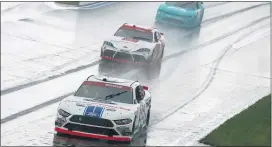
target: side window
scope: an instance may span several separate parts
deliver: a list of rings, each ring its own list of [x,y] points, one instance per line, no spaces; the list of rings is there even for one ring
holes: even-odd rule
[[[155,42],[159,42],[158,41],[157,33],[155,31],[154,36]]]
[[[136,96],[137,103],[138,101],[139,103],[141,99],[142,100],[144,98],[145,94],[144,90],[142,86],[137,86],[135,90]]]
[[[158,37],[158,41],[161,37],[160,33],[156,32],[156,33]]]
[[[135,89],[135,94],[137,103],[136,101],[137,104],[139,101],[139,99],[138,99],[140,96],[140,91],[139,93],[140,87],[138,85]]]
[[[139,86],[140,90],[140,94],[142,99],[144,98],[145,94],[145,92],[143,86]]]

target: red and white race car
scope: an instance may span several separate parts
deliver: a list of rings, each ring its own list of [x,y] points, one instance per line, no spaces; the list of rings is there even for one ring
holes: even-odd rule
[[[64,98],[60,103],[58,107],[55,123],[55,131],[59,134],[67,134],[76,136],[87,137],[98,139],[129,142],[136,136],[145,132],[149,123],[151,104],[151,94],[148,90],[148,87],[142,85],[137,81],[121,79],[110,77],[96,76],[92,75],[85,80],[77,90],[74,95]]]
[[[130,63],[143,65],[160,65],[164,54],[165,43],[164,34],[159,31],[155,28],[147,27],[138,25],[130,24],[125,23],[117,30],[113,36],[105,40],[101,48],[101,57],[103,62],[108,62],[108,61],[120,63]],[[153,69],[148,67],[147,69]]]

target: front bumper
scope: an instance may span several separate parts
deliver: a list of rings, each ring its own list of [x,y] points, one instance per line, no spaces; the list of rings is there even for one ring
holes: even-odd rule
[[[55,127],[55,131],[61,133],[71,135],[82,137],[92,138],[99,139],[114,141],[131,141],[131,137],[127,136],[110,136],[102,135],[98,134],[88,133],[77,131],[71,131],[67,129],[59,127]]]
[[[122,126],[116,124],[111,120],[100,118],[91,117],[79,115],[72,115],[66,118],[63,117],[59,115],[58,114],[55,123],[55,131],[60,133],[77,136],[82,137],[87,137],[97,139],[109,140],[114,141],[130,141],[133,136],[132,127],[132,123],[124,125],[120,125]]]
[[[147,65],[149,63],[147,58],[145,56],[137,54],[133,54],[126,52],[120,52],[108,49],[105,49],[101,51],[101,57],[104,61],[105,60],[121,63],[126,63],[140,65]]]

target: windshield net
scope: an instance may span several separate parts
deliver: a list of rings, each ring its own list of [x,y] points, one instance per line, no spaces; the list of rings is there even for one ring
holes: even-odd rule
[[[130,38],[138,40],[142,40],[144,41],[151,42],[153,41],[153,37],[152,32],[148,32],[140,30],[135,29],[123,28],[119,28],[115,34],[113,35],[116,36],[127,38]]]
[[[192,9],[196,8],[196,2],[188,2],[182,1],[184,2],[166,2],[167,5],[172,5],[178,7]]]
[[[131,87],[122,86],[113,84],[109,84],[100,82],[97,82],[85,81],[80,87],[76,93],[75,96],[89,98],[91,98],[104,101],[105,99],[106,101],[106,96],[113,95],[119,93],[121,93],[122,94],[118,95],[110,97],[109,101],[118,102],[122,103],[133,104],[133,95]],[[127,92],[124,92],[125,91]]]

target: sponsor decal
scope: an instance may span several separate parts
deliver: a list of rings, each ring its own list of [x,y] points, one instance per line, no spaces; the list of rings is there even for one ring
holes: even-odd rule
[[[132,91],[132,88],[127,86],[123,86],[114,84],[110,84],[101,82],[85,81],[84,80],[83,85],[93,85],[105,87],[110,87],[122,89]]]
[[[116,109],[110,108],[105,109],[108,111],[116,111]]]
[[[130,111],[130,109],[121,107],[122,106],[117,106],[104,104],[98,103],[95,104],[96,103],[92,103],[94,104],[97,106],[107,108],[118,109],[123,110]]]
[[[124,87],[120,85],[107,84],[104,85],[107,87],[109,87],[120,88],[120,89]]]
[[[83,107],[87,106],[86,105],[82,103],[76,103],[76,106]]]
[[[125,25],[120,28],[123,28],[128,29],[135,30],[147,33],[152,33],[152,29],[142,28],[143,27],[133,26]]]
[[[93,106],[87,106],[84,111],[83,115],[92,117],[96,117],[101,118],[105,108]]]
[[[107,105],[111,103],[110,102],[108,103],[104,103],[94,102],[84,101],[80,102],[73,100],[67,100],[64,102],[75,102],[79,105],[83,107],[84,106],[85,108],[84,113],[84,115],[87,107],[90,107],[102,107],[106,109],[118,109],[127,111],[131,111],[131,109],[125,108],[121,106],[111,105]],[[88,109],[91,109],[87,111],[89,111],[92,109],[90,108]],[[86,107],[86,104],[88,106]]]

